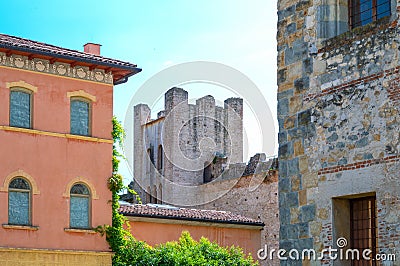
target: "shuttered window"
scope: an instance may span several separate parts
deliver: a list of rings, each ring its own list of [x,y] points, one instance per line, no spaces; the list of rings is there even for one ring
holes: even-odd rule
[[[90,193],[88,188],[83,184],[76,184],[71,188],[70,195],[70,228],[90,228]]]
[[[11,181],[9,185],[8,198],[8,224],[17,225],[30,225],[31,223],[30,215],[31,211],[31,188],[29,184],[25,179],[21,178],[16,178]]]
[[[70,108],[70,128],[71,134],[88,136],[91,134],[90,131],[90,102],[87,101],[79,98],[73,98],[71,99]]]
[[[30,128],[32,127],[31,123],[32,119],[32,96],[29,92],[22,89],[14,89],[10,91],[10,126],[15,127],[26,128]]]

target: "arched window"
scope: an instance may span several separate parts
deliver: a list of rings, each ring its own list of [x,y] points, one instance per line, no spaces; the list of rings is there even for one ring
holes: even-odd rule
[[[163,167],[163,150],[162,145],[159,145],[157,155],[157,168],[161,174]]]
[[[11,181],[9,185],[8,198],[8,224],[17,225],[31,225],[31,187],[28,181],[20,177],[17,177]]]
[[[150,166],[151,168],[153,163],[154,165],[154,153],[152,145],[151,147],[147,149],[147,155],[149,156],[150,162],[151,163]]]
[[[28,128],[32,128],[32,92],[28,90],[21,88],[12,88],[10,92],[10,117],[9,122],[12,127]]]
[[[70,194],[70,228],[90,228],[90,192],[86,185],[79,183],[71,187]]]
[[[212,181],[213,176],[212,175],[212,167],[211,163],[207,163],[206,161],[205,166],[203,170],[203,183],[207,183]]]
[[[70,103],[70,128],[71,134],[88,136],[91,135],[91,103],[90,101],[80,97],[72,97]]]

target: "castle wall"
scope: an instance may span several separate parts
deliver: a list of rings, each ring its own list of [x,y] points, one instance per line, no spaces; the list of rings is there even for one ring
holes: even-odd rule
[[[399,259],[400,236],[399,232],[400,220],[399,204],[400,194],[399,176],[400,170],[398,109],[399,105],[399,65],[398,34],[396,1],[392,1],[392,16],[350,31],[345,23],[347,3],[343,1],[338,4],[334,1],[282,1],[278,1],[278,110],[279,132],[279,179],[280,247],[289,250],[294,248],[299,250],[313,248],[318,252],[327,247],[335,248],[337,239],[344,236],[348,241],[347,248],[351,247],[348,207],[349,202],[356,198],[369,196],[376,197],[377,227],[377,252],[388,254],[395,253]],[[311,263],[315,265],[350,265],[348,261],[333,261],[325,258]],[[310,265],[310,261],[281,261],[281,265]],[[385,265],[399,265],[388,260]]]
[[[180,186],[196,186],[204,183],[204,169],[213,162],[216,155],[226,156],[226,164],[243,162],[243,101],[239,98],[226,99],[224,107],[216,106],[214,97],[208,95],[196,100],[196,104],[188,104],[188,93],[180,88],[172,88],[165,93],[165,110],[160,113],[158,119],[151,120],[150,108],[146,105],[141,104],[134,107],[134,178],[136,179],[134,187],[139,193],[145,204],[151,197],[158,198],[157,202],[175,203],[181,201],[183,196]],[[159,157],[158,153],[160,145],[163,149],[162,170],[158,164]],[[179,185],[165,185],[165,182],[175,184]],[[212,173],[217,173],[219,169],[214,169]],[[150,198],[145,191],[152,194]],[[163,191],[159,191],[160,184]],[[157,193],[152,192],[154,187]],[[148,157],[149,152],[152,158]]]
[[[261,232],[261,241],[258,249],[264,248],[266,244],[269,249],[279,249],[279,224],[278,183],[278,175],[277,171],[271,171],[265,179],[266,171],[259,174],[253,174],[237,178],[224,180],[203,185],[202,192],[206,197],[219,191],[225,191],[227,192],[215,199],[203,205],[195,207],[201,209],[211,209],[228,211],[248,217],[261,220],[265,223],[265,227]],[[260,260],[260,265],[279,265],[279,262],[275,260]],[[262,182],[259,180],[265,180]]]

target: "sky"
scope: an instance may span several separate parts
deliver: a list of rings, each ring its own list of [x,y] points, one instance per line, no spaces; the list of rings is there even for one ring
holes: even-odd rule
[[[0,17],[0,33],[22,37],[63,47],[82,51],[85,43],[90,42],[102,44],[101,55],[137,64],[143,71],[129,79],[127,83],[114,87],[114,114],[123,122],[132,95],[147,80],[161,71],[177,64],[195,61],[208,61],[221,63],[236,69],[248,77],[257,86],[264,96],[274,119],[276,115],[276,95],[277,91],[276,80],[276,1],[266,0],[239,1],[233,0],[204,0],[200,1],[180,0],[159,1],[154,0],[142,1],[133,0],[95,1],[48,1],[40,0],[30,1],[12,0],[3,5],[3,11]],[[250,140],[249,147],[249,154],[245,154],[246,159],[256,152],[266,152],[268,157],[277,154],[277,124],[274,120],[275,131],[271,128],[272,135],[268,137],[269,146],[268,151],[260,150],[262,141],[257,128],[257,120],[261,122],[264,118],[251,113],[251,106],[247,106],[244,111],[244,125]],[[182,86],[189,92],[189,98],[196,98],[210,94],[220,101],[233,96],[239,96],[226,89],[208,84]],[[156,109],[161,109],[162,101],[157,104],[147,102]]]

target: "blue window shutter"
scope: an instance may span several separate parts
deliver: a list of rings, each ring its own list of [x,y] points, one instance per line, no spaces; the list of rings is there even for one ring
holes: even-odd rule
[[[29,192],[22,192],[10,191],[9,194],[9,211],[8,215],[9,219],[9,224],[22,225],[28,225],[30,224],[29,203],[30,203],[29,196]]]
[[[31,98],[30,100],[31,95],[28,93],[20,91],[10,91],[10,126],[16,127],[27,128],[31,128]]]
[[[73,228],[88,228],[89,226],[89,197],[81,197],[71,196],[70,201],[70,227]]]
[[[89,134],[89,103],[84,101],[78,100],[71,100],[70,113],[70,120],[71,134],[88,136]]]

